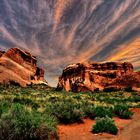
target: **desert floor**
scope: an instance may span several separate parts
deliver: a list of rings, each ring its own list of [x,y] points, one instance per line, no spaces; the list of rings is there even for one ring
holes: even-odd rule
[[[59,125],[58,130],[59,135],[60,139],[61,140],[140,140],[140,109],[132,109],[132,110],[134,113],[133,118],[128,120],[121,119],[117,118],[114,118],[115,122],[119,129],[119,133],[115,136],[116,135],[112,135],[105,133],[98,134],[94,134],[90,131],[94,123],[95,125],[95,120],[85,119],[83,123],[79,124],[63,125]]]

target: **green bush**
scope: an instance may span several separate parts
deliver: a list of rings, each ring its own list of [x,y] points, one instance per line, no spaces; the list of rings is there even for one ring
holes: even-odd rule
[[[22,105],[16,104],[15,105],[11,105],[13,106],[6,112],[1,115],[0,122],[0,136],[1,140],[6,140],[10,139],[11,140],[31,140],[35,139],[42,140],[51,140],[52,138],[57,139],[56,127],[57,123],[55,119],[52,117],[46,114],[40,114],[36,112],[30,112],[26,111]]]
[[[115,105],[114,108],[114,114],[120,118],[123,119],[130,119],[132,117],[133,113],[133,112],[130,111],[128,106],[124,104],[117,104],[119,105]]]
[[[98,117],[106,117],[104,116],[112,117],[112,112],[111,108],[107,108],[102,106],[98,106],[96,107],[95,108],[95,116]]]
[[[131,96],[127,99],[127,100],[131,102],[136,102],[134,103],[140,102],[140,96],[136,95],[135,96],[133,95]]]
[[[68,123],[81,122],[84,116],[84,114],[82,110],[83,109],[81,109],[75,104],[69,101],[64,101],[60,102],[57,102],[52,104],[52,103],[48,105],[47,104],[46,112],[49,113],[54,116],[58,119],[60,123],[64,123],[66,124]]]
[[[107,108],[102,106],[97,106],[89,105],[84,107],[84,111],[87,117],[92,118],[90,119],[94,119],[96,117],[103,117],[107,116],[112,117],[112,109],[111,108]]]
[[[10,107],[10,103],[6,101],[0,101],[0,118],[1,116],[4,112],[6,110]]]
[[[113,119],[108,117],[108,116],[101,118],[97,118],[96,123],[93,127],[92,130],[93,133],[107,132],[108,133],[116,135],[118,131],[118,129],[115,124]]]
[[[25,105],[31,105],[33,109],[35,109],[39,108],[39,105],[32,100],[31,99],[27,99],[23,98],[15,97],[13,100],[14,103],[19,103]]]

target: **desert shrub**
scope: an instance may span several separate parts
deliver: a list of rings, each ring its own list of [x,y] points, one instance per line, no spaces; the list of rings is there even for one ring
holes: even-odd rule
[[[131,96],[127,99],[129,102],[136,102],[134,103],[140,102],[140,96],[137,95],[133,96],[135,95]]]
[[[39,105],[32,100],[31,99],[27,99],[23,98],[15,97],[13,100],[14,103],[19,103],[25,105],[31,105],[33,109],[35,109],[39,108]]]
[[[52,104],[52,103],[48,105],[47,104],[46,111],[48,113],[49,113],[54,116],[58,119],[60,123],[66,123],[66,124],[68,123],[81,122],[84,116],[84,114],[82,110],[83,109],[81,109],[75,104],[69,101],[64,101],[62,102],[57,102]]]
[[[104,116],[112,117],[112,109],[110,108],[108,108],[100,106],[96,106],[95,109],[95,116],[98,117],[106,117]]]
[[[27,87],[35,90],[42,90],[40,91],[45,90],[49,90],[47,89],[51,90],[53,88],[43,83],[39,84],[33,84],[32,82],[32,84]]]
[[[112,109],[111,108],[107,108],[102,106],[97,106],[89,105],[84,107],[84,111],[87,117],[92,118],[90,119],[94,119],[96,117],[103,117],[107,116],[112,117]]]
[[[44,140],[49,140],[53,137],[55,139],[57,138],[56,127],[57,122],[56,121],[54,118],[46,114],[43,115],[38,113],[39,112],[29,112],[25,110],[23,106],[19,104],[14,104],[16,105],[12,105],[12,107],[6,112],[1,115],[0,122],[0,136],[1,140],[9,140],[7,139],[14,140],[29,140],[33,139]]]
[[[0,84],[0,89],[1,93],[0,91],[1,94],[5,89],[6,87]]]
[[[84,112],[86,117],[90,117],[88,118],[93,119],[95,118],[95,113],[92,105],[87,105],[89,106],[84,106],[83,109]]]
[[[115,124],[113,119],[108,117],[108,116],[101,118],[97,118],[96,123],[93,127],[92,130],[93,133],[97,133],[104,132],[110,133],[116,135],[118,131],[118,129]]]
[[[117,116],[122,119],[130,119],[132,117],[133,113],[133,112],[130,111],[128,106],[125,104],[117,104],[119,105],[115,105],[114,108],[114,114]]]
[[[82,94],[83,93],[80,93],[73,96],[74,99],[81,100]]]
[[[55,96],[50,96],[48,100],[49,102],[53,102],[62,101],[63,103],[63,99],[60,98],[60,95],[59,97]]]
[[[135,107],[140,108],[140,103]]]
[[[0,101],[0,118],[2,114],[11,107],[11,103],[9,101],[3,100],[5,101]]]

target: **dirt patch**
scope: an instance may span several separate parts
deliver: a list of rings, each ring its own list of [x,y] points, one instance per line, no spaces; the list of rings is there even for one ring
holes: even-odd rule
[[[133,119],[130,121],[131,122],[127,124],[129,125],[126,125],[122,131],[120,131],[116,139],[112,139],[115,140],[140,140],[140,109],[132,109],[132,110],[134,113]]]
[[[97,134],[93,134],[91,131],[92,127],[95,123],[95,120],[85,119],[83,123],[79,124],[75,123],[76,124],[64,125],[59,125],[58,130],[59,135],[60,139],[61,140],[140,140],[140,109],[134,109],[132,110],[134,113],[133,118],[130,120],[123,120],[118,118],[114,118],[116,124],[119,130],[118,136],[117,134],[116,136],[109,134],[105,133]]]

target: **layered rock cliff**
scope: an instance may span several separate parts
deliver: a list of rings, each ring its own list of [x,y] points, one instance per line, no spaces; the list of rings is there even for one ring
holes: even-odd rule
[[[64,89],[67,91],[79,92],[92,91],[114,90],[120,90],[129,88],[138,89],[140,88],[140,77],[140,73],[137,73],[133,71],[133,66],[131,63],[127,62],[122,63],[118,62],[108,62],[106,63],[80,63],[68,66],[68,67],[64,69],[62,74],[60,78],[59,76],[59,82],[57,88],[58,89]]]
[[[6,52],[0,51],[0,84],[8,84],[12,81],[19,84],[19,85],[24,86],[28,85],[32,83],[38,84],[43,82],[47,83],[46,82],[44,78],[44,70],[41,68],[37,67],[37,60],[35,56],[34,56],[30,53],[26,51],[24,51],[18,48],[11,48]]]

